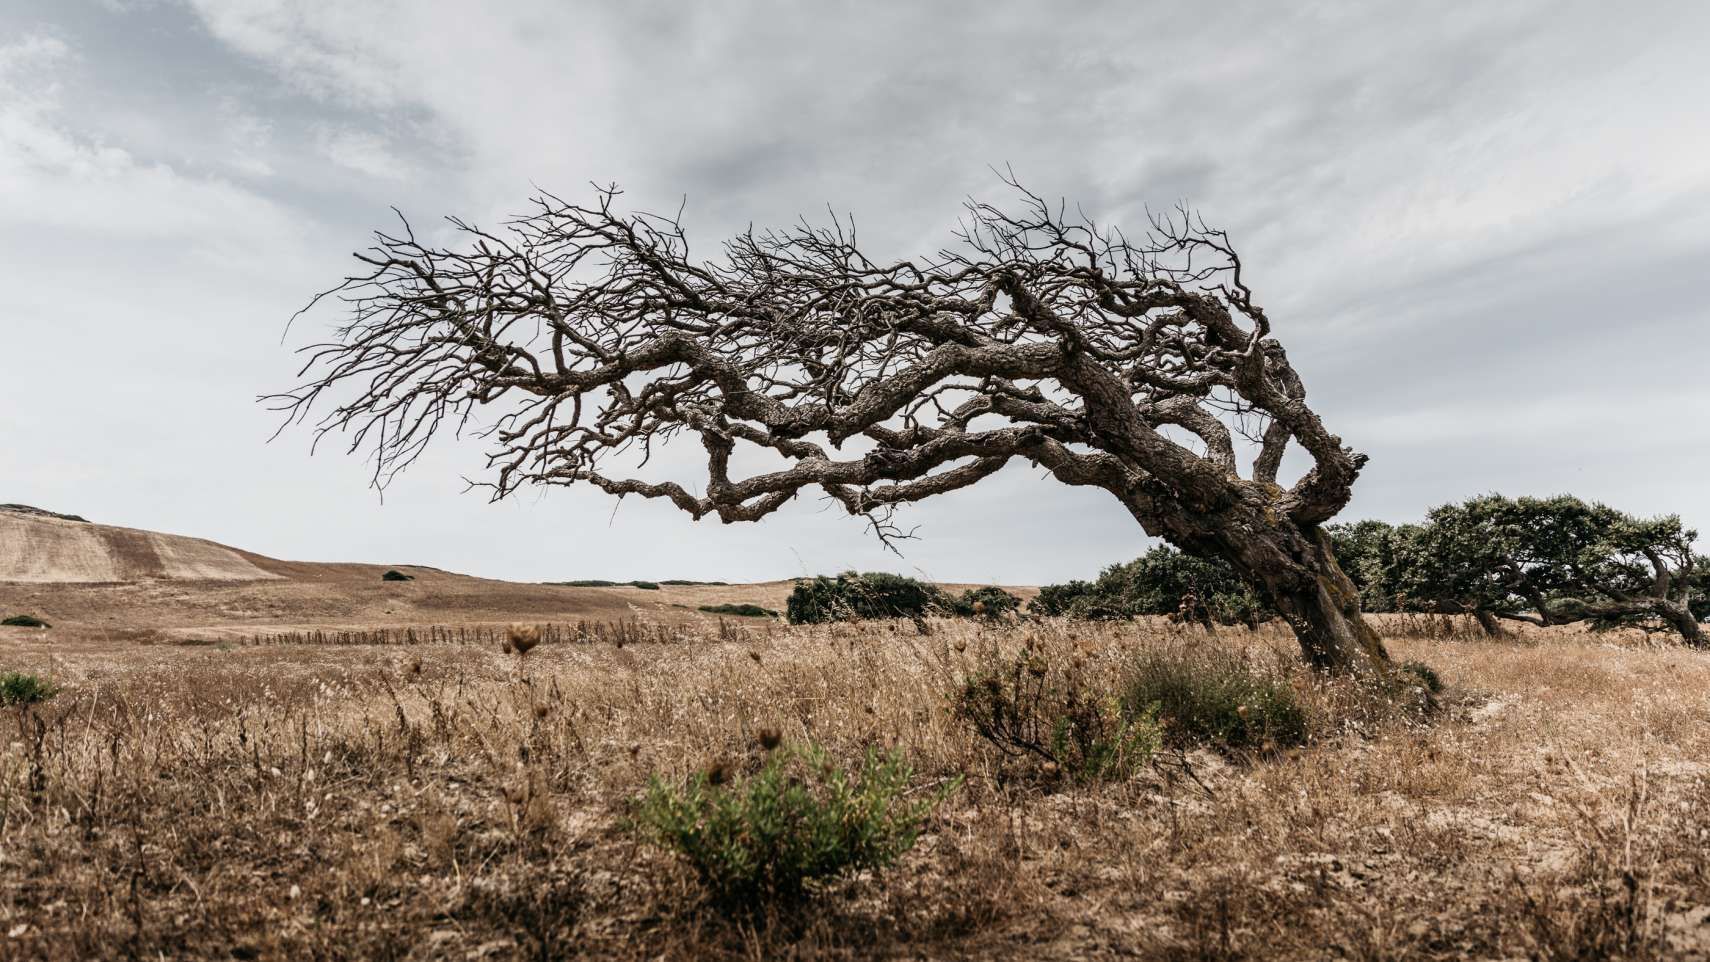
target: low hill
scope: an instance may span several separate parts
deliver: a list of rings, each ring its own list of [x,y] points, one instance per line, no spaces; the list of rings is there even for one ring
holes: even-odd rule
[[[0,506],[0,615],[31,614],[52,622],[51,643],[222,640],[300,631],[500,624],[513,621],[544,622],[613,621],[631,618],[676,622],[717,617],[698,611],[702,605],[749,604],[780,611],[794,583],[789,580],[743,585],[663,585],[655,591],[627,585],[595,587],[509,582],[457,574],[426,566],[282,561],[202,539],[90,523],[43,510]],[[383,575],[392,568],[411,576],[409,581],[386,581]],[[28,629],[0,629],[0,636],[34,637]],[[1029,597],[1032,589],[1011,589]]]
[[[0,505],[0,582],[43,584],[108,583],[150,580],[257,581],[281,577],[259,566],[254,557],[217,543],[193,538],[91,523],[81,518],[18,505]]]

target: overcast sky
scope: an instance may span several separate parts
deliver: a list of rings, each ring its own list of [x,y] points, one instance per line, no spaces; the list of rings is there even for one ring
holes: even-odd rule
[[[254,398],[293,383],[292,351],[339,319],[312,313],[281,343],[289,314],[337,278],[394,204],[422,223],[450,213],[487,225],[519,210],[535,184],[574,197],[591,181],[619,181],[639,207],[685,208],[701,251],[749,221],[764,227],[834,207],[854,214],[878,252],[902,257],[940,246],[965,197],[1000,194],[988,165],[1009,164],[1036,192],[1073,198],[1102,221],[1140,225],[1145,207],[1189,201],[1242,246],[1250,279],[1329,427],[1371,458],[1346,516],[1413,521],[1432,505],[1484,492],[1584,495],[1639,513],[1677,513],[1710,530],[1710,66],[1710,4],[1691,2],[1248,3],[859,3],[693,4],[327,0],[5,0],[0,20],[0,496],[105,522],[196,535],[284,558],[421,564],[514,579],[688,577],[751,580],[858,567],[920,572],[941,579],[1035,583],[1085,575],[1144,550],[1146,538],[1114,501],[1016,464],[981,485],[911,509],[923,539],[891,558],[851,519],[808,496],[756,526],[695,522],[667,506],[560,488],[494,506],[462,484],[482,463],[479,443],[442,443],[378,499],[363,463],[296,431],[268,444],[276,420]]]

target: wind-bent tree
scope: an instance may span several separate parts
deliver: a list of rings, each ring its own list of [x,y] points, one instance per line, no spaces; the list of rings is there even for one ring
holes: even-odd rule
[[[1116,498],[1146,531],[1194,554],[1224,559],[1267,593],[1292,626],[1310,664],[1330,671],[1388,662],[1321,527],[1345,505],[1365,458],[1344,445],[1306,404],[1304,387],[1243,277],[1242,263],[1226,235],[1178,210],[1138,242],[1011,185],[1021,198],[1013,211],[971,202],[953,245],[932,256],[886,263],[868,257],[847,221],[735,236],[712,261],[692,259],[679,217],[619,212],[615,187],[582,206],[545,193],[500,232],[453,220],[455,246],[433,246],[405,226],[357,257],[365,266],[334,289],[350,313],[333,342],[311,346],[302,385],[277,399],[294,422],[338,387],[318,432],[351,431],[351,450],[372,446],[378,483],[411,462],[444,424],[464,425],[484,406],[493,498],[530,484],[592,484],[611,494],[664,499],[696,518],[757,521],[814,485],[890,539],[894,507],[975,484],[1016,458],[1035,463],[1065,483],[1100,488]],[[698,437],[709,474],[703,490],[637,476],[656,443],[681,435]],[[1278,472],[1291,441],[1312,463],[1290,487],[1278,485]],[[1237,474],[1237,435],[1253,458],[1248,478]],[[761,451],[773,463],[746,473],[736,466]]]
[[[1627,625],[1673,631],[1695,647],[1710,644],[1698,619],[1698,589],[1704,581],[1703,558],[1692,551],[1696,533],[1684,527],[1677,515],[1642,520],[1602,504],[1590,504],[1570,496],[1511,499],[1491,494],[1431,510],[1426,524],[1401,531],[1396,542],[1394,576],[1407,606],[1418,609],[1463,611],[1477,615],[1484,624],[1498,617],[1546,626],[1586,621],[1600,628]]]

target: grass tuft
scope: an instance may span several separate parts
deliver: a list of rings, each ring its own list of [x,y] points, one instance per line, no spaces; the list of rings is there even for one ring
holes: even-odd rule
[[[14,672],[0,673],[0,706],[8,707],[30,705],[46,701],[58,694],[59,689],[52,682],[32,674]]]
[[[754,776],[734,776],[728,763],[718,762],[679,789],[656,777],[639,803],[636,821],[649,838],[680,856],[693,868],[715,903],[730,910],[751,911],[773,904],[799,901],[818,883],[862,871],[883,869],[914,845],[929,814],[955,785],[916,799],[907,799],[914,771],[901,756],[869,750],[859,770],[845,771],[817,746],[775,750]]]
[[[1176,747],[1207,745],[1226,751],[1265,750],[1304,744],[1310,736],[1309,716],[1288,679],[1257,667],[1247,657],[1221,652],[1187,652],[1167,649],[1149,649],[1135,655],[1126,669],[1122,701],[1130,713],[1149,709],[1157,714],[1166,743]]]
[[[1161,745],[1161,733],[1152,706],[1127,706],[1090,671],[1083,656],[1069,657],[1028,646],[1013,658],[992,654],[962,682],[953,696],[953,714],[1004,756],[1022,762],[1047,781],[1065,778],[1078,782],[1123,778],[1148,761]]]

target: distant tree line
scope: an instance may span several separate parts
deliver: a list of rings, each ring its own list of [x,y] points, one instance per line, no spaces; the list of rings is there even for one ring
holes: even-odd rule
[[[1626,626],[1674,632],[1692,646],[1708,643],[1701,622],[1710,618],[1710,560],[1694,551],[1695,533],[1674,516],[1645,519],[1570,496],[1514,499],[1491,494],[1432,509],[1424,523],[1395,525],[1371,520],[1326,526],[1337,561],[1360,592],[1360,607],[1367,612],[1413,612],[1471,615],[1491,635],[1499,634],[1504,620],[1547,626],[1586,622],[1599,629]],[[1108,567],[1094,580],[1046,586],[1028,607],[1035,614],[1099,619],[1168,615],[1205,623],[1255,623],[1276,616],[1276,609],[1222,560],[1191,557],[1168,547],[1157,547],[1133,561]]]

